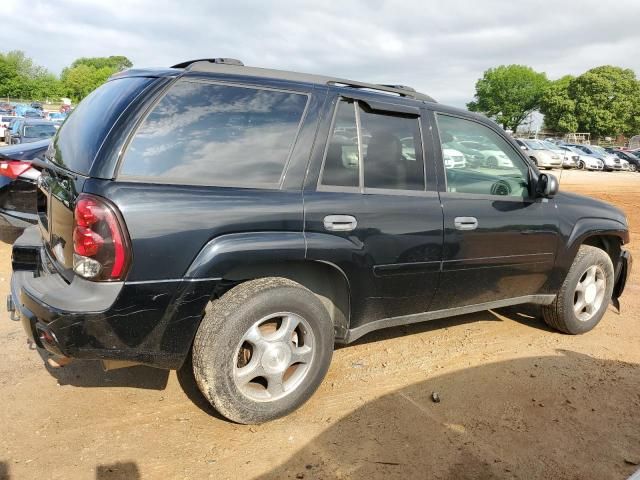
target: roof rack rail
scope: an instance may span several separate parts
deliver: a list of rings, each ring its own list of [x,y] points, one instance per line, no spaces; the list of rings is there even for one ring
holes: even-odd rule
[[[435,99],[428,95],[417,91],[410,87],[399,85],[384,85],[353,81],[334,77],[271,69],[244,66],[240,61],[232,59],[205,59],[186,62],[174,66],[173,68],[184,68],[191,71],[250,76],[264,78],[311,83],[319,85],[327,85],[390,93],[407,98],[435,103]]]
[[[209,58],[207,59],[199,59],[191,60],[179,63],[172,66],[171,68],[183,68],[185,69],[189,67],[193,64],[197,62],[207,62],[217,64],[224,64],[229,65],[244,66],[243,62],[237,59],[231,58]]]
[[[412,87],[399,84],[381,84],[381,86],[387,87],[404,90],[411,92],[416,92],[416,90]]]
[[[436,101],[429,95],[418,92],[411,87],[400,85],[372,84],[341,79],[337,79],[326,82],[330,85],[350,87],[360,89],[364,89],[380,91],[397,94],[398,96],[421,100],[432,102]]]

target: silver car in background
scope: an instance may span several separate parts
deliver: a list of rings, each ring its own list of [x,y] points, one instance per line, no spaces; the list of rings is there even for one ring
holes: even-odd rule
[[[604,161],[601,160],[593,156],[587,154],[581,150],[575,147],[566,145],[562,145],[558,147],[578,157],[576,168],[583,170],[597,170],[602,171],[604,167]]]
[[[516,141],[520,146],[539,168],[551,169],[552,168],[561,168],[563,164],[563,159],[561,155],[552,151],[540,140],[516,139]]]
[[[577,168],[579,159],[579,155],[574,152],[562,149],[561,146],[554,143],[546,140],[540,141],[552,152],[558,154],[562,159],[562,168]]]

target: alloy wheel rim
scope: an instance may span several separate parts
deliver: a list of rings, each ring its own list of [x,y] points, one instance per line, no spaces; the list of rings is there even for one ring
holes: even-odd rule
[[[308,374],[315,355],[315,338],[309,323],[302,316],[288,312],[278,312],[260,319],[249,328],[239,343],[233,358],[233,379],[240,392],[251,400],[259,402],[270,402],[278,400],[294,392]]]
[[[604,300],[606,285],[606,278],[604,272],[600,266],[592,265],[585,270],[575,288],[574,295],[573,309],[578,320],[585,322],[591,320],[599,310]]]

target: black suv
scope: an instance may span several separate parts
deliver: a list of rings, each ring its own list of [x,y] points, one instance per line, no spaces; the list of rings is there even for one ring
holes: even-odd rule
[[[140,363],[167,369],[179,369],[191,355],[195,377],[203,394],[224,416],[241,423],[263,422],[291,412],[309,398],[323,379],[331,360],[334,343],[348,343],[378,329],[528,302],[542,305],[545,322],[561,331],[576,335],[593,329],[611,301],[617,305],[631,267],[631,255],[621,247],[630,240],[626,218],[617,208],[593,199],[558,191],[555,177],[540,173],[503,130],[485,117],[442,105],[408,87],[362,83],[336,78],[246,67],[236,60],[215,59],[186,62],[164,70],[131,70],[118,74],[87,97],[65,121],[47,152],[47,164],[38,180],[37,225],[26,230],[13,246],[13,273],[8,308],[37,345],[59,356]],[[474,161],[489,155],[500,162]]]

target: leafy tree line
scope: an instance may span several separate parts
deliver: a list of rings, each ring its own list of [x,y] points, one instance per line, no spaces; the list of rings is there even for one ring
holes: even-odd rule
[[[108,79],[112,74],[132,66],[131,61],[123,56],[80,58],[64,69],[59,77],[53,74],[41,66],[37,65],[21,51],[11,51],[6,53],[0,52],[0,98],[7,97],[40,100],[68,97],[77,102]]]
[[[568,75],[551,82],[545,74],[523,65],[504,65],[485,71],[482,78],[477,81],[474,101],[467,105],[470,110],[484,113],[494,119],[506,129],[515,130],[531,112],[538,111],[544,115],[544,126],[552,131],[561,133],[574,132],[588,132],[595,137],[640,134],[640,83],[633,70],[612,66],[598,66],[576,77]]]

